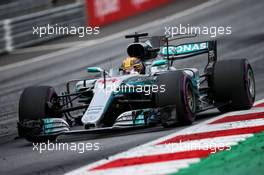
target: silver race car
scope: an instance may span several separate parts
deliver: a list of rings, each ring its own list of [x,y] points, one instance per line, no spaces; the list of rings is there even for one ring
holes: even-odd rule
[[[209,109],[216,108],[222,112],[250,109],[254,103],[255,97],[255,83],[253,71],[250,65],[246,59],[240,59],[217,61],[217,48],[216,41],[208,41],[171,45],[170,43],[180,38],[171,38],[164,36],[157,36],[147,37],[148,33],[136,34],[126,36],[126,38],[134,38],[134,42],[127,47],[127,52],[129,56],[139,59],[143,67],[144,71],[140,72],[132,70],[128,73],[121,69],[111,69],[107,71],[97,67],[91,67],[87,68],[88,75],[86,79],[78,80],[72,80],[66,83],[66,90],[58,95],[53,87],[47,86],[35,86],[26,88],[21,95],[19,103],[19,115],[18,130],[19,136],[23,137],[30,141],[35,142],[53,140],[59,135],[64,134],[74,134],[126,129],[157,125],[168,126],[174,126],[176,122],[185,125],[190,125],[195,119],[196,114]],[[202,54],[205,54],[208,61],[203,71],[193,68],[187,68],[177,69],[172,65],[175,60],[185,59]],[[83,126],[83,129],[72,129],[74,125]]]

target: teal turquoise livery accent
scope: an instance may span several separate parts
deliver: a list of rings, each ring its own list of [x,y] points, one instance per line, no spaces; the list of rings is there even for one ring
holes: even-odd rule
[[[44,125],[45,130],[46,129],[49,129],[54,127],[54,124],[52,123],[51,123]]]
[[[43,120],[45,124],[53,123],[54,121],[54,119],[50,118],[44,118],[46,119],[41,119]]]
[[[46,119],[42,119],[44,122],[44,127],[43,125],[44,129],[44,134],[48,134],[53,132],[54,126],[54,120],[52,118],[48,118]]]
[[[96,72],[100,72],[101,71],[97,68],[99,67],[88,67],[87,70],[87,72],[96,73]]]
[[[157,60],[153,62],[152,65],[153,67],[158,66],[166,65],[167,64],[167,60]]]
[[[134,123],[136,125],[145,125],[145,123],[144,114],[143,113],[139,115],[138,115],[135,120]]]
[[[169,54],[170,55],[178,55],[191,53],[200,51],[207,50],[208,48],[208,42],[200,42],[198,43],[182,44],[183,45],[173,46],[169,46],[168,48],[169,52],[167,52],[167,47],[163,47],[161,50],[161,54],[165,55]]]
[[[46,134],[54,133],[53,132],[54,129],[52,128],[47,128],[49,129],[45,129],[44,132]]]

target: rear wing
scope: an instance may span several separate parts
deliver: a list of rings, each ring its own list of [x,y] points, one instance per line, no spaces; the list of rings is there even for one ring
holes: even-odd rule
[[[167,44],[160,48],[159,54],[170,61],[172,66],[173,61],[175,60],[179,60],[184,59],[202,54],[208,54],[208,62],[205,68],[205,73],[210,73],[211,68],[212,68],[217,60],[217,44],[216,40],[207,41],[190,43],[186,43],[178,45],[169,45],[167,39]]]
[[[161,47],[159,54],[166,58],[170,60],[177,60],[186,58],[202,54],[207,53],[209,54],[210,53],[214,52],[214,55],[216,55],[216,41],[203,41],[205,42],[186,43],[178,45],[169,45]],[[217,58],[212,58],[215,59]],[[212,54],[211,56],[213,56]]]

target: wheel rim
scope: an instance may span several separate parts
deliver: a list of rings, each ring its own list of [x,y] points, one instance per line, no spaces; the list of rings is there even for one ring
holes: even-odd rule
[[[248,69],[248,77],[247,75],[248,79],[247,78],[248,85],[248,89],[252,98],[256,97],[255,96],[255,83],[253,73],[251,69]]]
[[[192,87],[190,83],[188,83],[187,86],[187,102],[189,109],[193,112],[194,112],[195,104],[193,93]]]

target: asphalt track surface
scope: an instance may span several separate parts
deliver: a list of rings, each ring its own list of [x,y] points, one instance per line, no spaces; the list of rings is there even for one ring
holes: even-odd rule
[[[60,137],[58,141],[69,142],[100,143],[100,151],[88,151],[82,154],[72,151],[48,151],[41,154],[36,151],[32,151],[33,145],[22,139],[12,139],[16,136],[15,129],[15,123],[17,119],[17,108],[19,95],[24,88],[30,85],[50,85],[55,87],[58,91],[62,90],[64,84],[67,80],[86,76],[85,68],[89,66],[93,66],[97,65],[106,68],[119,65],[122,59],[126,57],[125,49],[129,42],[121,37],[115,40],[103,42],[99,45],[95,45],[65,54],[40,61],[0,71],[0,120],[1,124],[0,159],[0,174],[61,174],[84,165],[147,142],[180,130],[185,127],[181,126],[165,130],[159,127],[143,129],[136,131],[121,133],[112,133],[100,135],[87,135],[68,137]],[[218,60],[233,58],[248,58],[254,70],[257,88],[257,99],[264,99],[264,56],[263,52],[264,42],[264,22],[262,18],[264,14],[263,10],[264,6],[264,2],[256,0],[230,0],[228,1],[222,1],[209,7],[183,17],[178,18],[156,27],[152,27],[147,30],[150,34],[165,34],[164,26],[177,26],[180,24],[189,24],[193,26],[232,26],[232,35],[222,37],[218,38]],[[203,67],[205,57],[191,58],[187,61],[176,62],[176,67]],[[197,120],[194,125],[208,118],[219,114],[215,110],[199,115]]]

